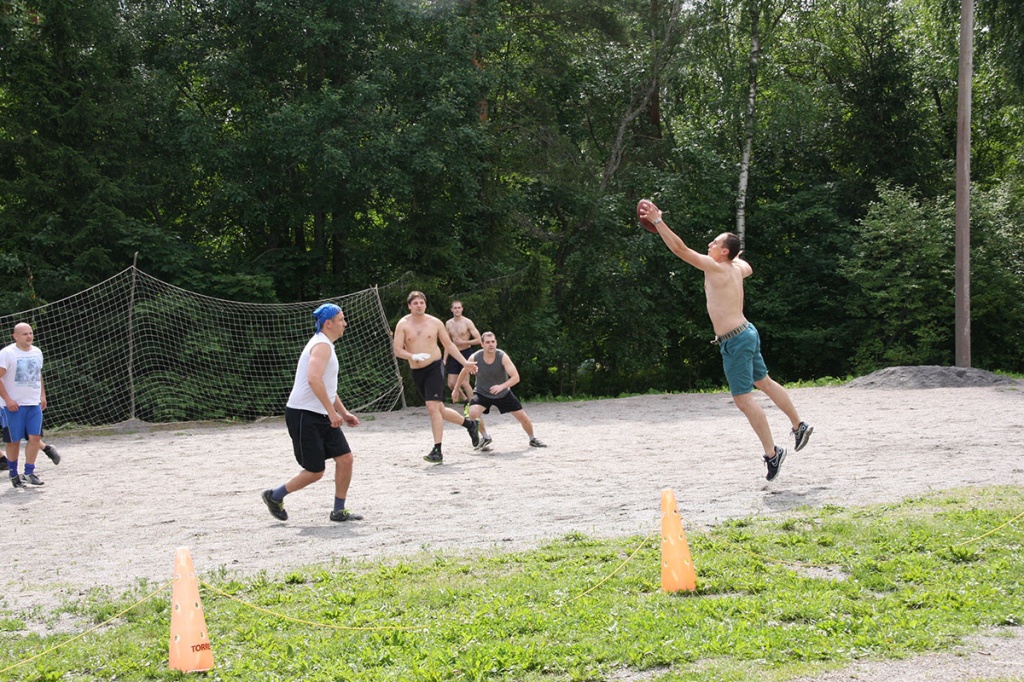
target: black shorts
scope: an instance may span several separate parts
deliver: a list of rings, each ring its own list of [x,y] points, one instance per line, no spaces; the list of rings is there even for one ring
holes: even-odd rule
[[[449,375],[453,375],[457,377],[463,368],[463,365],[450,355],[449,356],[446,362],[446,370]],[[474,352],[472,348],[467,348],[460,351],[462,355],[467,360]]]
[[[413,380],[422,398],[426,401],[444,401],[446,387],[442,370],[442,364],[440,358],[426,367],[411,370]]]
[[[333,427],[326,415],[304,410],[286,407],[285,414],[288,431],[292,440],[295,459],[304,470],[316,473],[325,471],[325,460],[352,453],[341,427]]]
[[[499,398],[493,398],[478,393],[474,393],[470,401],[470,405],[482,405],[486,408],[484,413],[489,413],[491,407],[497,407],[500,413],[515,412],[524,409],[521,403],[511,390],[507,394]]]

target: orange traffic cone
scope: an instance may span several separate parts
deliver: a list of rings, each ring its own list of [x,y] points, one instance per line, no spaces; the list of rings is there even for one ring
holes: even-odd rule
[[[662,541],[661,545],[662,565],[662,590],[666,592],[691,591],[696,588],[696,576],[685,534],[680,518],[674,493],[671,489],[663,489],[661,496],[662,523],[661,530]]]
[[[200,601],[199,586],[189,549],[181,546],[176,552],[172,595],[169,658],[169,669],[187,672],[198,672],[213,669],[213,659],[203,611]]]

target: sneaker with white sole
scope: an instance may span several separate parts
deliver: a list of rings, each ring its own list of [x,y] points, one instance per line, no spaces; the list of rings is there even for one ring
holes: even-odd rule
[[[764,456],[764,461],[767,467],[767,472],[766,479],[771,482],[777,476],[786,457],[787,453],[786,449],[775,445],[775,455],[772,457]]]
[[[34,473],[30,474],[22,474],[20,478],[21,478],[22,482],[30,485],[37,486],[41,486],[45,483]]]
[[[800,451],[805,447],[813,431],[813,427],[804,422],[800,422],[799,426],[795,429],[791,429],[791,433],[795,439],[794,451]]]
[[[480,451],[489,451],[491,448],[491,444],[493,441],[492,437],[487,434],[482,434],[480,442],[476,449]]]
[[[531,437],[529,443],[530,447],[542,448],[547,447],[547,445],[535,437]]]

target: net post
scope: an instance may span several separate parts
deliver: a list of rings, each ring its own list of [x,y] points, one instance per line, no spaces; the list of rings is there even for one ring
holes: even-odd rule
[[[137,280],[138,271],[137,266],[137,261],[138,253],[136,252],[133,259],[131,283],[128,304],[127,327],[128,346],[127,353],[127,364],[129,391],[129,421],[134,420],[136,415],[136,401],[134,381],[134,368],[133,363],[134,341],[133,320]]]

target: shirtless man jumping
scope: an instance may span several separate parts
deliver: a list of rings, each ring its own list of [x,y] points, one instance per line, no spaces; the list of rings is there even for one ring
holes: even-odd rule
[[[760,351],[760,339],[756,329],[743,314],[744,294],[743,280],[752,274],[752,267],[740,257],[740,240],[734,233],[722,233],[709,243],[707,255],[701,254],[688,247],[664,222],[662,211],[650,201],[638,207],[638,216],[654,225],[667,247],[682,260],[704,272],[707,310],[716,335],[712,343],[719,345],[726,375],[735,404],[744,413],[763,446],[768,482],[776,477],[787,454],[786,449],[775,444],[767,417],[762,407],[754,400],[752,392],[755,387],[763,391],[790,420],[795,441],[794,451],[800,451],[807,443],[813,428],[801,420],[787,391],[770,377]]]
[[[426,313],[426,298],[422,292],[412,290],[406,299],[410,313],[399,321],[394,331],[393,349],[396,357],[410,362],[414,382],[428,409],[435,446],[424,458],[428,462],[439,464],[443,462],[442,445],[444,420],[461,425],[469,432],[473,446],[478,447],[480,442],[478,423],[444,406],[445,385],[442,371],[441,352],[438,346],[439,341],[459,364],[469,368],[471,373],[475,373],[476,363],[467,361],[453,342],[441,320]]]

